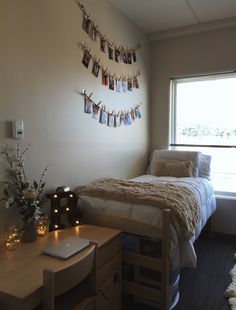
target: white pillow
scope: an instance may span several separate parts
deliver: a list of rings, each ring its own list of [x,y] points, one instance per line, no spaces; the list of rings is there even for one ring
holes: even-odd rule
[[[202,154],[200,155],[199,172],[199,177],[203,177],[208,179],[209,181],[211,178],[211,173],[210,169],[211,161],[212,157],[210,155],[206,155]]]
[[[156,163],[157,159],[163,159],[182,160],[191,160],[193,164],[194,168],[194,177],[198,176],[198,172],[201,152],[193,151],[186,151],[168,150],[154,150],[151,155],[151,160],[146,173],[155,175]]]

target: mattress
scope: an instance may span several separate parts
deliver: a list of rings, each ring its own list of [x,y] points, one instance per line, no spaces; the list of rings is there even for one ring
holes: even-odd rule
[[[180,186],[184,186],[193,192],[199,203],[201,214],[201,218],[195,230],[195,233],[191,240],[186,241],[180,240],[179,230],[177,221],[172,221],[171,230],[171,245],[170,258],[172,269],[183,267],[195,267],[197,259],[193,245],[194,242],[199,235],[202,229],[211,215],[212,215],[216,208],[216,202],[211,182],[204,178],[198,177],[191,178],[187,177],[183,178],[167,177],[158,177],[151,175],[143,175],[130,180],[139,182],[160,183],[164,184],[171,183]],[[138,222],[148,224],[154,227],[160,227],[162,222],[161,211],[156,207],[148,205],[141,205],[130,203],[120,202],[111,200],[107,200],[95,197],[83,196],[79,196],[79,205],[83,214],[89,214],[90,219],[94,215],[101,215],[104,217],[109,216],[132,220]]]

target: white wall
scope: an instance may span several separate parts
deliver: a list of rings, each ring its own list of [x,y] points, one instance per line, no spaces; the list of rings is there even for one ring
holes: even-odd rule
[[[120,13],[106,0],[92,1],[83,1],[87,11],[92,13],[92,18],[100,26],[100,30],[117,43],[127,47],[141,43],[142,47],[137,51],[137,62],[132,65],[117,64],[99,51],[99,42],[93,42],[82,29],[82,12],[73,0],[1,0],[0,7],[0,97],[0,138],[10,143],[17,143],[9,138],[9,122],[16,119],[23,120],[25,127],[25,138],[21,141],[24,145],[31,144],[32,149],[27,156],[26,168],[30,178],[38,178],[45,165],[50,165],[46,181],[47,190],[54,189],[60,185],[67,185],[72,188],[100,177],[108,176],[122,178],[131,177],[142,173],[146,164],[146,160],[148,149],[148,117],[149,109],[148,105],[149,69],[149,45],[143,32]],[[101,59],[102,64],[109,67],[111,71],[120,74],[131,75],[140,70],[140,89],[126,94],[113,92],[101,84],[101,73],[98,79],[91,74],[92,65],[87,70],[81,63],[83,52],[77,45],[81,42],[86,42],[93,55]],[[93,92],[92,98],[95,102],[102,101],[109,111],[122,109],[127,110],[143,101],[141,110],[143,117],[130,126],[124,126],[120,128],[111,128],[100,124],[89,115],[83,113],[83,98],[75,92],[86,88],[88,93]],[[3,207],[0,211],[0,231],[12,217]]]
[[[189,35],[167,39],[160,40],[152,43],[151,48],[151,60],[152,70],[151,79],[152,83],[151,104],[151,149],[157,148],[164,148],[168,147],[169,129],[169,88],[170,78],[175,77],[192,76],[200,74],[232,71],[236,69],[236,42],[235,38],[236,34],[236,27]],[[228,233],[236,233],[235,227],[236,205],[236,201],[219,200],[217,204],[218,208],[213,218],[213,230]]]

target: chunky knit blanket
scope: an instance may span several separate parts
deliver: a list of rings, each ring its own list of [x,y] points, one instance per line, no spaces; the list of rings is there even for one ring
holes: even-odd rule
[[[163,209],[170,209],[172,214],[178,221],[180,228],[180,233],[184,240],[192,239],[191,238],[200,219],[200,209],[199,204],[193,193],[188,188],[171,184],[157,184],[142,182],[136,182],[127,180],[107,178],[89,184],[85,186],[81,186],[77,188],[77,193],[80,195],[84,195],[125,202],[140,204],[147,204]]]

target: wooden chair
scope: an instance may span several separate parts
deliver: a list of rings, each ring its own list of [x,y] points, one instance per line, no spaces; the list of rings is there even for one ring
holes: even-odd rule
[[[91,246],[87,249],[83,250],[87,253],[82,259],[75,263],[61,270],[55,272],[55,271],[45,269],[43,272],[43,295],[44,293],[43,306],[44,310],[65,309],[91,310],[96,308],[95,307],[96,279],[96,268],[95,264],[96,260],[96,245],[91,242]],[[58,302],[55,302],[55,297],[59,298]],[[75,302],[79,303],[75,306]],[[85,284],[82,286],[79,284]],[[75,292],[76,288],[78,290]]]

